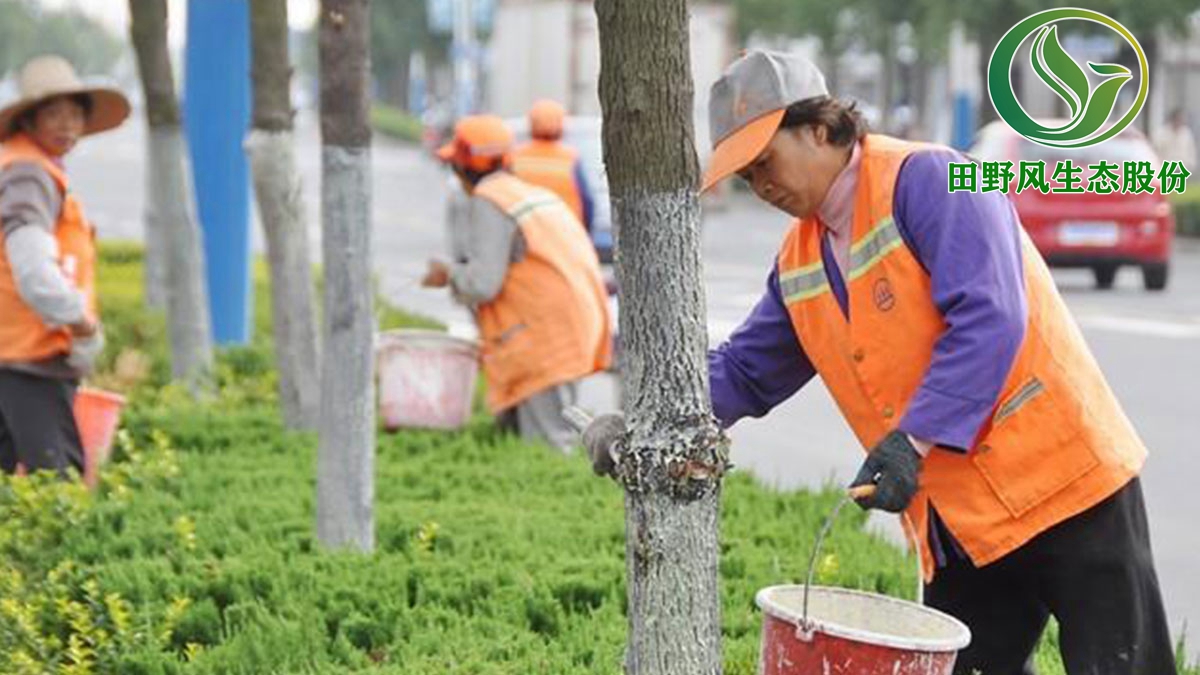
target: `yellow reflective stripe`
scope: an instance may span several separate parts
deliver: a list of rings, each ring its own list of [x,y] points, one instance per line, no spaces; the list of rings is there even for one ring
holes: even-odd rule
[[[781,282],[793,278],[810,273],[815,270],[822,269],[823,265],[822,261],[818,261],[813,263],[796,268],[784,271],[781,271],[779,277]]]
[[[1045,388],[1042,382],[1038,378],[1034,378],[1023,386],[1006,402],[1001,406],[995,415],[993,420],[993,424],[997,424],[1018,411],[1023,406],[1036,396],[1043,392]]]
[[[537,209],[548,206],[562,205],[561,200],[555,196],[538,195],[533,197],[529,197],[520,201],[509,208],[507,212],[509,216],[518,221],[531,213]]]
[[[813,297],[829,289],[822,261],[812,263],[788,270],[781,270],[778,277],[782,296],[786,304],[797,302]]]
[[[790,294],[783,290],[784,282],[781,282],[781,291],[784,295],[784,300],[785,304],[792,304],[806,300],[817,296],[830,290],[830,288],[827,281],[823,281],[818,284],[802,288]]]
[[[781,273],[779,277],[780,291],[786,303],[793,303],[813,297],[829,289],[828,282],[823,266],[819,263],[785,273]]]
[[[850,271],[849,279],[854,280],[866,273],[886,255],[900,246],[904,243],[899,231],[893,220],[890,216],[885,218],[863,238],[853,244],[851,248],[849,262]]]

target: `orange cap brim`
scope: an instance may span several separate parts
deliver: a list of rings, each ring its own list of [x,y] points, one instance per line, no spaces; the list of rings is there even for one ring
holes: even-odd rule
[[[456,150],[455,145],[455,141],[452,140],[440,147],[435,153],[438,158],[446,162],[451,162],[454,158]]]
[[[766,147],[778,129],[786,111],[779,109],[755,119],[721,141],[716,145],[702,180],[701,193],[706,192],[718,182],[748,166]]]

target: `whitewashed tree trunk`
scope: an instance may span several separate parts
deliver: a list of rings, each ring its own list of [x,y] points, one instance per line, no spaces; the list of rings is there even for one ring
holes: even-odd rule
[[[155,186],[159,180],[153,173],[147,172],[145,179],[145,190],[146,200],[143,219],[144,227],[143,282],[146,305],[152,309],[161,311],[166,309],[167,295],[167,267],[166,258],[168,254],[165,231],[166,223],[159,221],[153,210],[154,203]],[[152,150],[148,141],[145,147],[145,159],[148,167],[152,161]]]
[[[629,634],[625,670],[630,675],[716,675],[722,671],[718,577],[718,510],[721,478],[727,466],[727,443],[712,417],[706,365],[707,340],[700,246],[700,212],[696,190],[698,171],[693,141],[687,5],[685,0],[596,0],[601,46],[600,96],[604,118],[604,152],[617,224],[616,269],[621,290],[620,332],[623,350],[621,373],[629,435],[618,468],[619,480],[625,485]]]
[[[321,84],[323,261],[325,275],[323,313],[325,326],[319,430],[317,491],[317,535],[324,546],[369,551],[374,548],[374,521],[373,517],[375,434],[373,363],[374,312],[371,278],[370,165],[367,86],[368,2],[364,0],[322,0],[319,31]]]
[[[165,251],[161,263],[165,268],[166,303],[173,377],[186,381],[194,394],[207,387],[213,363],[212,339],[203,244],[195,213],[187,147],[182,131],[178,104],[167,46],[167,0],[130,0],[131,31],[144,93],[149,131],[147,143],[147,236],[152,229],[160,239],[151,242]],[[159,255],[158,251],[149,251],[151,257]],[[160,274],[156,260],[154,273]],[[155,282],[148,276],[147,283]]]
[[[166,250],[168,327],[170,338],[173,376],[188,383],[194,392],[206,388],[213,364],[212,336],[207,292],[203,241],[195,216],[186,143],[181,127],[152,128],[148,136],[150,161],[147,169],[154,185],[148,198],[154,223],[162,223]]]
[[[301,185],[294,158],[293,134],[290,130],[277,132],[253,130],[246,145],[252,168],[259,211],[265,234],[271,279],[272,317],[279,385],[280,402],[285,425],[290,429],[315,430],[319,409],[319,363],[313,301],[313,289],[307,230],[301,200]]]
[[[254,126],[245,143],[250,160],[260,217],[264,229],[271,280],[272,323],[279,383],[280,406],[285,426],[298,430],[315,430],[319,413],[319,361],[313,303],[313,290],[308,235],[301,198],[301,183],[295,162],[289,84],[291,72],[287,43],[288,31],[286,3],[278,0],[253,0],[251,10],[252,52],[252,74],[254,85]]]

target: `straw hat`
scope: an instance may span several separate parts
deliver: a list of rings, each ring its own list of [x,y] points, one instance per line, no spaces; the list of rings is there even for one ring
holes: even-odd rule
[[[25,64],[18,75],[19,98],[0,110],[0,139],[6,138],[13,132],[12,125],[22,114],[40,103],[56,96],[81,94],[89,96],[92,102],[92,108],[86,120],[83,134],[88,135],[114,128],[123,122],[130,113],[130,105],[126,97],[119,90],[110,87],[87,85],[81,81],[70,63],[60,56],[48,55],[34,58]]]

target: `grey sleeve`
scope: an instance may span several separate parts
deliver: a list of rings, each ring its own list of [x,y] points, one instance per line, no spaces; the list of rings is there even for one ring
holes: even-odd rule
[[[4,246],[14,277],[19,295],[48,325],[56,326],[73,324],[83,320],[85,304],[83,295],[63,273],[58,264],[59,250],[53,234],[61,204],[61,196],[50,177],[39,166],[28,164],[15,164],[0,172],[0,245]]]
[[[62,197],[58,188],[49,174],[36,164],[22,162],[13,164],[0,171],[0,223],[3,229],[2,234],[8,234],[25,225],[40,225],[45,231],[53,233],[62,206]]]
[[[451,225],[452,231],[451,244],[453,259],[451,263],[451,283],[457,296],[469,304],[486,303],[497,296],[502,288],[509,264],[523,256],[524,241],[515,222],[492,203],[480,197],[471,197],[454,208]]]

